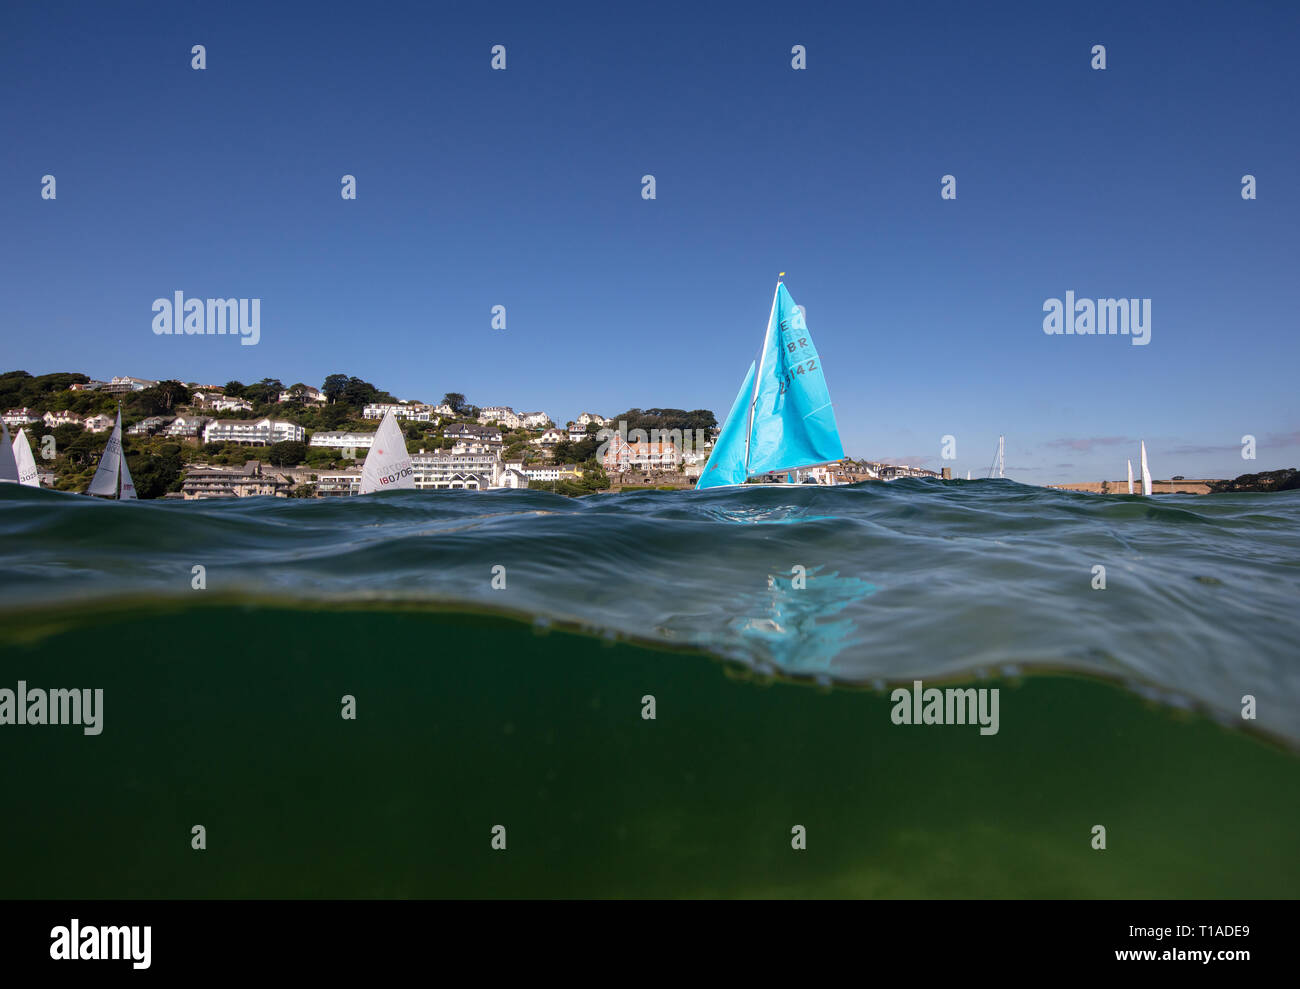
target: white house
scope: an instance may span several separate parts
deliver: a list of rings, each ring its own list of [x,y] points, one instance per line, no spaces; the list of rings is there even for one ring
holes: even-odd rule
[[[566,465],[536,464],[538,465],[523,465],[521,471],[530,481],[575,480],[582,476],[581,469],[572,464]]]
[[[454,417],[458,414],[450,405],[442,404],[433,408],[433,412],[440,416],[449,417]]]
[[[533,429],[542,429],[552,425],[552,420],[546,413],[538,411],[521,413],[518,416],[522,428]]]
[[[578,417],[577,422],[578,425],[584,427],[589,424],[595,423],[598,426],[603,426],[612,425],[612,420],[608,419],[596,414],[585,412]]]
[[[281,392],[278,398],[278,403],[284,403],[299,400],[306,403],[319,404],[324,404],[326,399],[323,393],[318,389],[308,386],[295,386]]]
[[[1,418],[6,425],[15,428],[20,428],[27,425],[42,422],[42,417],[27,407],[8,409]]]
[[[233,397],[228,397],[224,396],[214,396],[207,401],[206,406],[215,411],[251,411],[253,407],[251,403],[243,398]]]
[[[493,481],[493,486],[497,488],[526,489],[529,485],[529,480],[525,474],[516,469],[503,467],[497,477]]]
[[[140,436],[145,435],[151,435],[158,432],[165,426],[172,421],[171,417],[161,416],[150,416],[127,428],[127,434]]]
[[[378,420],[383,419],[387,412],[392,411],[395,417],[400,420],[427,422],[432,420],[432,411],[428,406],[418,403],[372,403],[365,406],[363,410],[363,418]]]
[[[309,446],[314,447],[370,449],[373,444],[375,433],[367,432],[320,431],[312,434]]]
[[[360,494],[361,468],[353,468],[348,470],[317,473],[316,492],[318,496],[335,496]]]
[[[543,446],[554,446],[568,439],[568,435],[565,431],[555,428],[551,428],[546,430],[539,436],[530,440],[531,444]]]
[[[96,433],[106,431],[114,427],[115,423],[115,419],[102,414],[97,414],[84,420],[83,425],[87,431]]]
[[[443,436],[447,438],[485,443],[494,443],[498,444],[502,442],[502,433],[498,428],[471,424],[457,423],[443,429]]]
[[[46,412],[42,420],[47,427],[53,428],[62,425],[72,424],[73,425],[83,426],[84,422],[81,416],[68,410],[57,412]]]
[[[163,435],[176,438],[188,438],[202,436],[205,426],[211,421],[208,417],[192,416],[178,416],[163,431]]]
[[[147,379],[140,379],[128,376],[114,377],[111,381],[100,386],[99,390],[109,394],[124,394],[142,391],[159,383],[158,381]]]
[[[205,443],[220,442],[230,442],[253,445],[268,445],[284,441],[303,441],[305,433],[304,427],[291,422],[265,418],[257,420],[243,420],[215,419],[208,423],[204,431]]]
[[[472,452],[468,451],[461,452],[441,450],[429,452],[423,450],[411,457],[416,487],[422,489],[488,487],[501,468],[499,453],[495,448],[481,447]],[[469,475],[484,478],[482,483],[469,483]]]
[[[480,410],[478,422],[484,425],[492,423],[497,423],[509,429],[517,429],[522,427],[522,418],[509,407],[487,407]]]

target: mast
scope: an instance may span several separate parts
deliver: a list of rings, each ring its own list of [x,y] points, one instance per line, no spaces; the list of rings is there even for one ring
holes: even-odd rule
[[[745,452],[744,463],[746,479],[749,475],[750,448],[753,426],[754,409],[773,327],[773,320],[781,283],[779,279],[773,295],[772,304],[763,345],[749,403],[745,443]],[[778,277],[783,277],[785,273],[781,272]]]
[[[1004,477],[1004,436],[1000,434],[994,460],[988,470],[988,478],[994,477],[996,471],[996,476],[1000,478]]]

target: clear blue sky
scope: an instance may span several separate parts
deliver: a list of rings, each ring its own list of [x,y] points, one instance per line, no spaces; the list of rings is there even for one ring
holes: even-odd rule
[[[305,4],[7,4],[0,14],[0,368],[224,382],[272,377],[318,384],[330,372],[354,373],[405,399],[463,391],[474,404],[545,410],[561,422],[588,408],[609,415],[631,406],[708,407],[722,417],[761,341],[777,271],[808,312],[849,454],[939,465],[941,436],[957,436],[956,471],[983,473],[1006,432],[1009,474],[1030,482],[1118,477],[1144,437],[1156,475],[1221,476],[1300,463],[1296,294],[1300,281],[1300,4],[1182,3]],[[174,293],[262,298],[261,343],[153,335],[151,302]],[[1153,341],[1044,336],[1042,304],[1073,289],[1080,297],[1151,297]],[[490,48],[507,45],[508,70],[490,71]],[[1240,437],[1258,437],[1259,460],[1241,460]],[[940,200],[941,175],[956,175],[958,200]],[[1242,201],[1241,175],[1257,176],[1258,200]],[[357,201],[339,198],[343,174],[357,176]],[[190,69],[191,45],[207,46],[207,70]],[[508,329],[490,329],[492,305],[507,306]],[[791,70],[792,45],[806,45],[808,70]],[[43,174],[56,175],[57,201],[40,199]],[[1089,68],[1095,43],[1107,45],[1107,70]],[[642,200],[640,178],[655,175],[658,199]]]

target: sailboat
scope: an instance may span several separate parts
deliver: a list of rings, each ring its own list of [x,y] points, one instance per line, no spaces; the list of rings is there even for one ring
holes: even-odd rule
[[[1134,494],[1134,479],[1131,458],[1127,462],[1127,476],[1128,494]]]
[[[363,465],[361,480],[361,493],[365,494],[383,490],[404,489],[415,489],[415,482],[412,462],[407,450],[405,440],[392,409],[385,413]]]
[[[990,467],[988,476],[991,478],[995,476],[995,471],[998,478],[1004,478],[1004,461],[1005,439],[1004,435],[1000,435],[997,448],[993,462]]]
[[[39,487],[40,483],[36,464],[27,438],[24,430],[20,428],[13,444],[13,451],[18,473],[17,479],[19,484],[27,486]]]
[[[10,436],[8,431],[7,424],[0,422],[0,482],[18,483],[19,477],[19,470]]]
[[[752,476],[783,472],[793,479],[792,472],[841,460],[844,454],[822,366],[801,310],[796,306],[783,281],[777,283],[760,358],[750,366],[695,489],[744,484]]]
[[[93,496],[116,497],[122,500],[132,500],[137,498],[135,489],[121,445],[121,415],[119,407],[115,424],[87,493]]]
[[[1147,460],[1147,456],[1144,441],[1140,441],[1140,465],[1142,488],[1142,494],[1149,497],[1152,493],[1152,480]]]

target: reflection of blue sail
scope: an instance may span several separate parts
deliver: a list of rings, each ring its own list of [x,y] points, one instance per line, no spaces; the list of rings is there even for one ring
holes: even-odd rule
[[[829,672],[837,655],[851,642],[856,627],[851,617],[832,620],[833,616],[875,593],[876,586],[854,577],[841,577],[837,573],[820,574],[808,573],[805,587],[795,589],[790,575],[769,575],[766,599],[761,605],[755,600],[750,607],[763,613],[734,618],[730,627],[781,672],[796,675]]]
[[[756,366],[752,362],[749,370],[724,424],[709,460],[697,484],[697,489],[723,485],[742,484],[747,479],[745,460],[749,419],[749,405],[753,390]]]
[[[842,459],[844,455],[820,359],[803,316],[782,282],[778,284],[757,381],[748,458],[749,475],[804,467]]]

